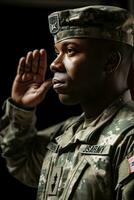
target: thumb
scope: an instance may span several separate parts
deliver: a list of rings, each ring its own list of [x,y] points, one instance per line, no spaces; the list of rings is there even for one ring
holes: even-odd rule
[[[41,85],[38,90],[38,95],[42,95],[44,98],[46,94],[51,87],[52,85],[52,81],[53,80],[49,79],[45,81],[41,84]]]

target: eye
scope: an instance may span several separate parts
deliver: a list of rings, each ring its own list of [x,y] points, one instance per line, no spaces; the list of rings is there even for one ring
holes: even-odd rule
[[[66,51],[66,53],[70,56],[72,56],[76,54],[76,49],[69,47],[68,47]]]

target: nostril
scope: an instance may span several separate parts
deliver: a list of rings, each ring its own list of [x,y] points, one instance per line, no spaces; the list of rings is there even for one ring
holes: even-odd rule
[[[51,63],[50,68],[50,70],[53,72],[61,72],[65,71],[65,67],[61,59],[59,60],[60,59],[56,59]]]

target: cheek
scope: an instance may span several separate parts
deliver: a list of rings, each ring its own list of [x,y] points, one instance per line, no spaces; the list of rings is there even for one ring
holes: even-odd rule
[[[64,60],[64,65],[68,74],[72,79],[81,78],[90,73],[90,66],[89,61],[82,56],[78,56],[76,57],[66,58]]]

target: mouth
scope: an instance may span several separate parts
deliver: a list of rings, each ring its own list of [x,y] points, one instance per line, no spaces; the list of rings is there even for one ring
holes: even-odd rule
[[[53,86],[54,88],[59,87],[59,86],[64,84],[66,82],[53,78],[52,80]]]
[[[67,92],[67,83],[65,81],[54,78],[53,78],[52,82],[53,84],[53,88],[56,92],[57,93],[62,93],[63,94]]]

